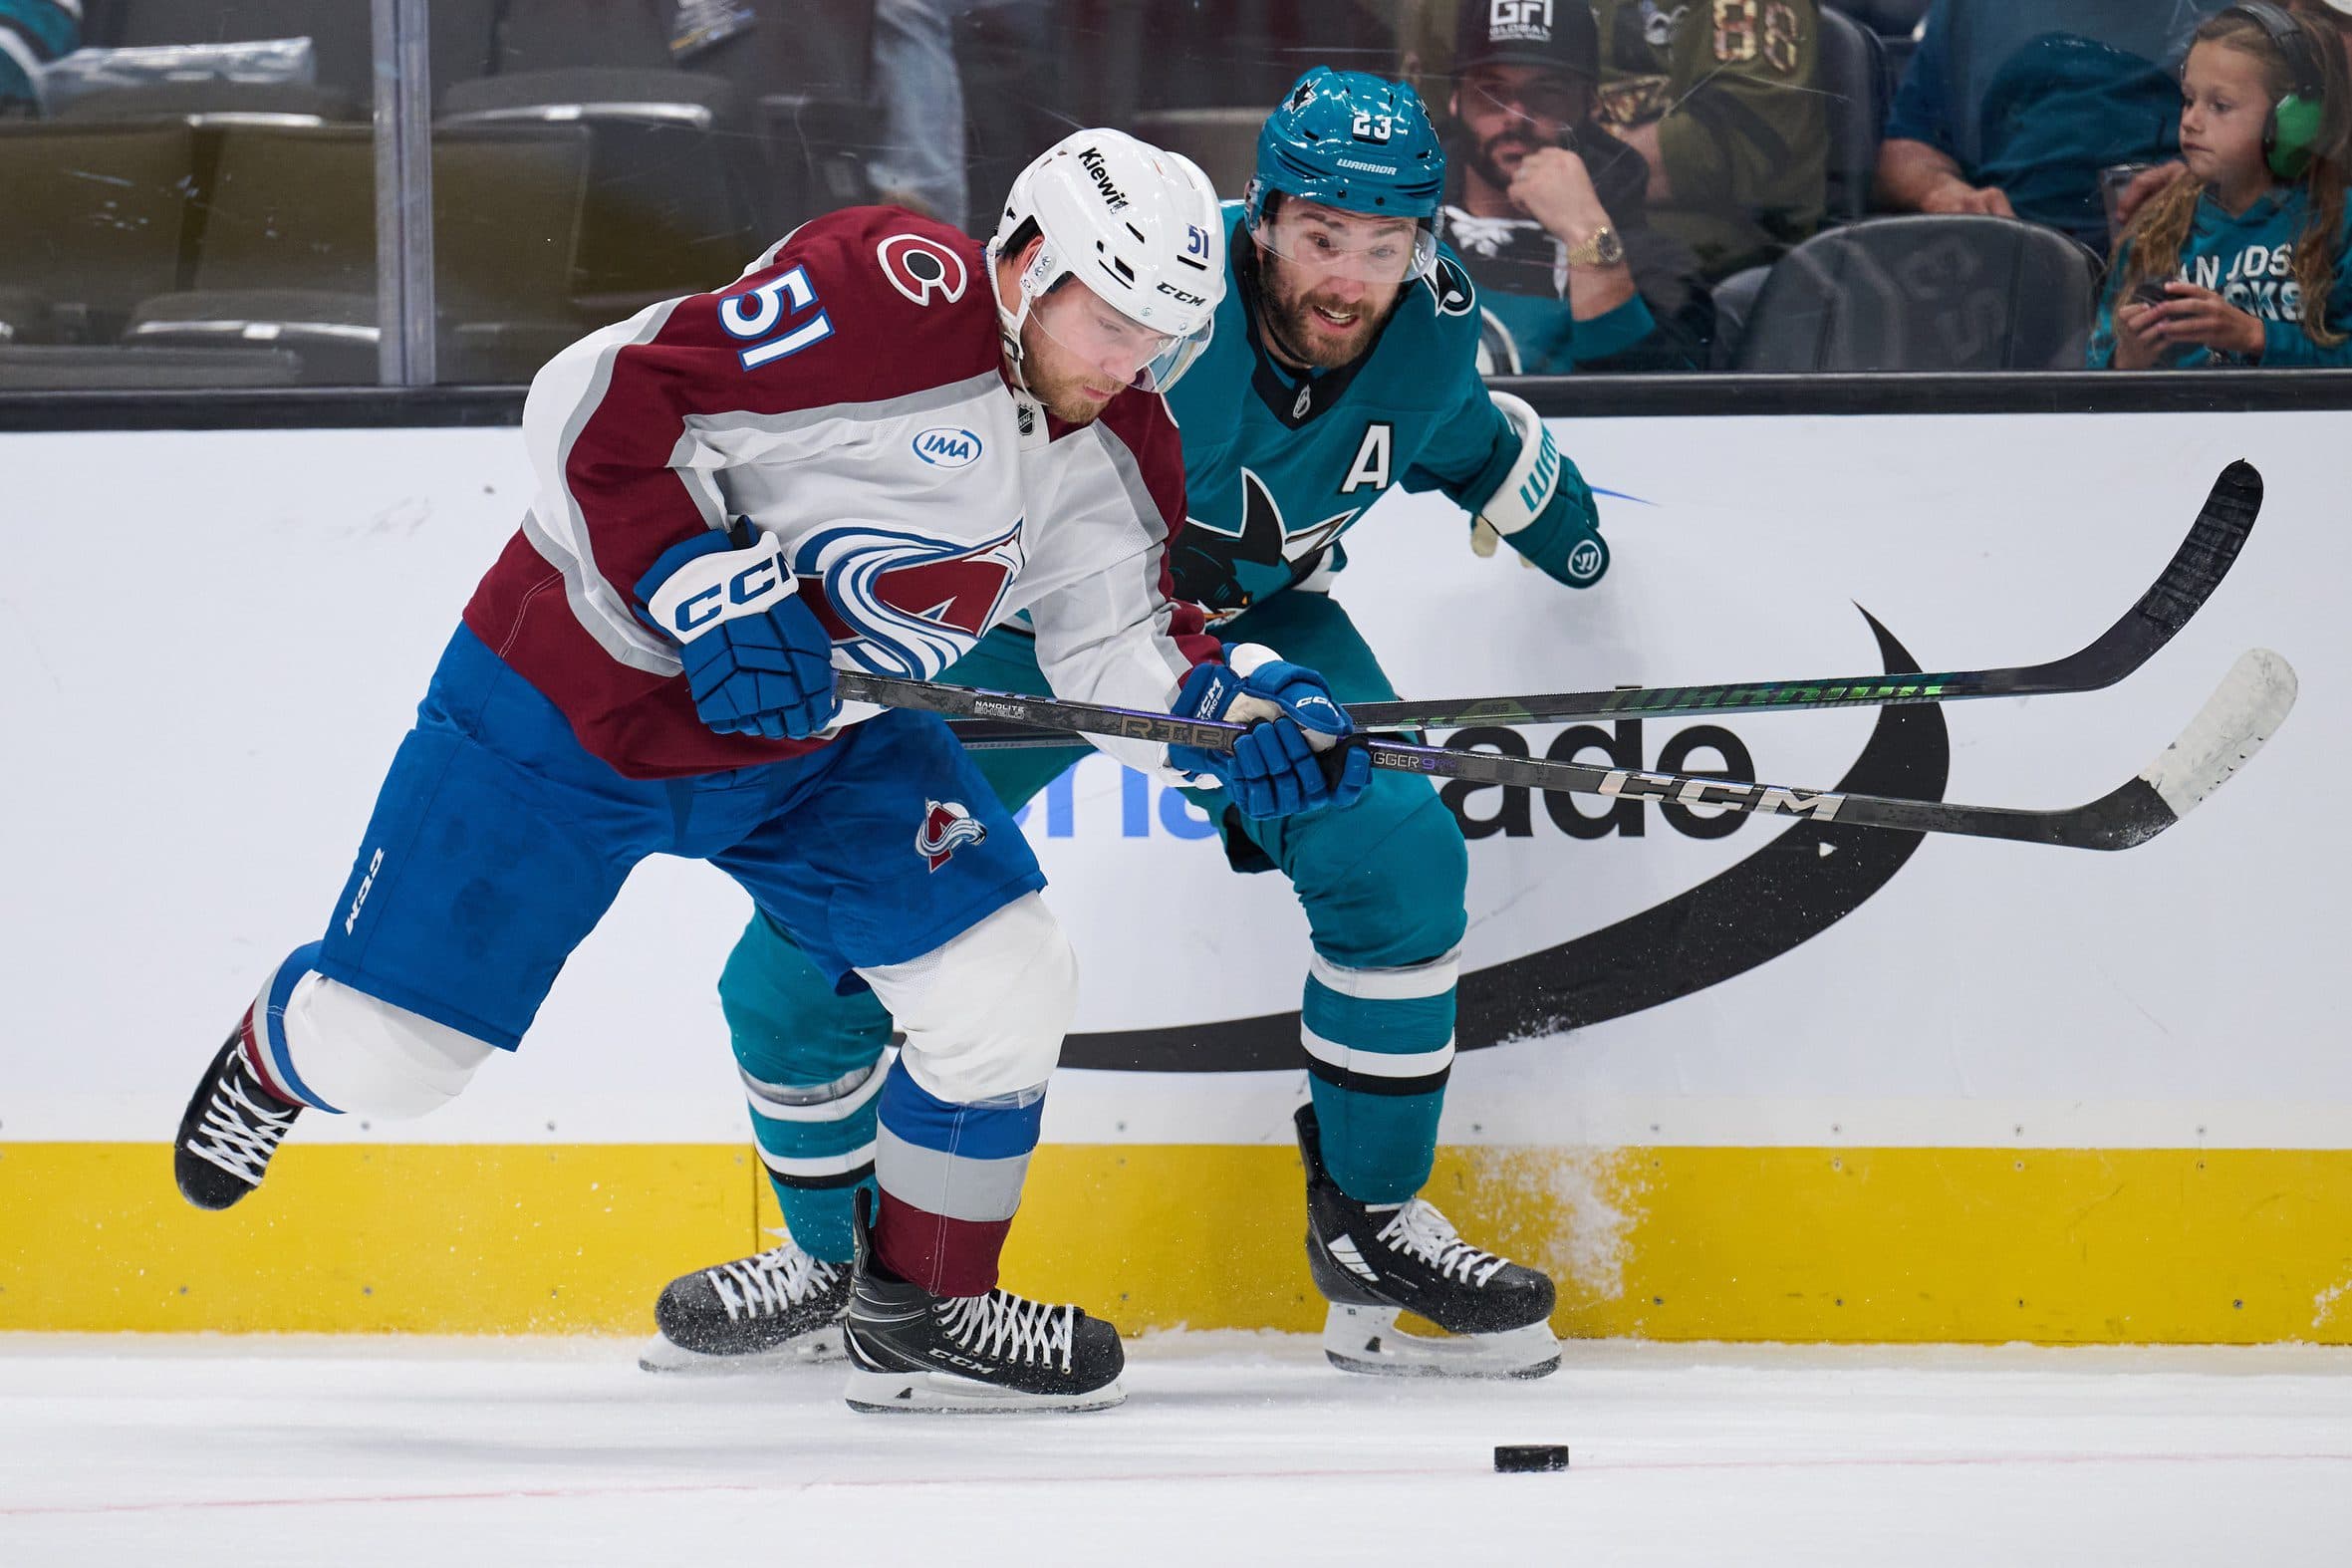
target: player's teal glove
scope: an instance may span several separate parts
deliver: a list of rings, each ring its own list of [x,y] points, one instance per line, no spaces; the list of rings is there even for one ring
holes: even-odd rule
[[[1185,717],[1250,723],[1229,754],[1179,745],[1170,747],[1171,763],[1177,768],[1214,777],[1228,790],[1242,816],[1263,819],[1352,804],[1369,784],[1370,758],[1360,747],[1346,744],[1355,727],[1318,672],[1278,658],[1271,651],[1255,645],[1227,645],[1225,661],[1196,665],[1184,683],[1172,711]]]
[[[676,644],[698,716],[714,733],[804,739],[828,728],[839,712],[829,635],[798,593],[776,537],[762,534],[755,544],[711,532],[676,546],[655,561],[637,588],[645,619]]]

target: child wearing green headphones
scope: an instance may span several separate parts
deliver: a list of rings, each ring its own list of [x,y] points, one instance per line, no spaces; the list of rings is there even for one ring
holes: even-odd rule
[[[2304,23],[2276,4],[2248,2],[2219,13],[2199,27],[2182,72],[2181,145],[2185,169],[2138,209],[2118,245],[2087,356],[2092,368],[2147,369],[2162,366],[2352,366],[2352,235],[2347,226],[2346,179],[2352,140],[2352,98],[2343,46],[2332,28]]]

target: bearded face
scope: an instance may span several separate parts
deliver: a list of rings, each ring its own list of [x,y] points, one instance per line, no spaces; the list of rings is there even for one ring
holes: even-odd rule
[[[1417,226],[1410,222],[1347,212],[1304,201],[1287,201],[1263,224],[1258,237],[1261,327],[1279,357],[1306,368],[1333,369],[1353,363],[1367,352],[1402,297],[1413,263]]]
[[[1098,418],[1128,383],[1112,379],[1106,369],[1089,364],[1042,326],[1034,311],[1021,327],[1021,377],[1030,393],[1056,418],[1071,425],[1084,425]]]

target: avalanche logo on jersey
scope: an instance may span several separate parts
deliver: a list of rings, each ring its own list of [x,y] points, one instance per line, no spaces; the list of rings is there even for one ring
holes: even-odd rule
[[[1296,582],[1312,571],[1322,551],[1363,509],[1354,507],[1291,534],[1269,489],[1257,474],[1244,465],[1240,470],[1244,505],[1239,532],[1230,532],[1191,516],[1178,537],[1173,570],[1180,598],[1202,605],[1212,626],[1230,620],[1248,608],[1254,598],[1242,580],[1241,567],[1291,568],[1289,582]]]
[[[941,242],[921,235],[902,232],[885,238],[877,247],[877,258],[890,284],[916,305],[928,306],[935,295],[951,304],[961,300],[969,278],[962,258]]]
[[[937,539],[851,523],[818,531],[800,542],[793,552],[793,569],[804,599],[840,649],[859,666],[875,673],[921,679],[932,678],[970,650],[994,620],[1010,584],[1023,565],[1019,520],[1003,534],[978,542]]]
[[[949,860],[957,847],[967,844],[977,845],[986,839],[986,827],[971,816],[959,801],[926,801],[926,815],[915,838],[915,852],[925,858],[928,871],[935,872]]]

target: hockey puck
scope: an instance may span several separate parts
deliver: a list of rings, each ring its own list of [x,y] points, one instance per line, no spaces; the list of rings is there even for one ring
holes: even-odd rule
[[[1495,1471],[1504,1473],[1525,1472],[1566,1471],[1570,1464],[1569,1448],[1565,1445],[1533,1444],[1529,1445],[1497,1445],[1493,1451],[1493,1464]]]

